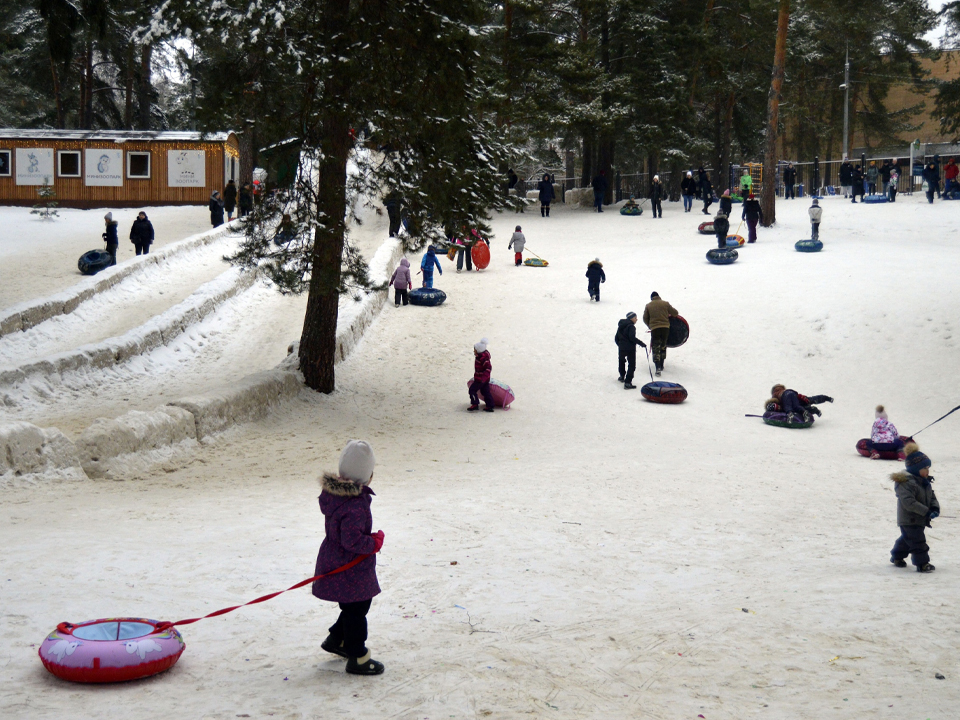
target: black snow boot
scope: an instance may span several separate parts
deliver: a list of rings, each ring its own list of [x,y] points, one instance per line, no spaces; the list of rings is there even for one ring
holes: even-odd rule
[[[483,409],[484,412],[488,412],[490,413],[494,412],[494,407],[492,406],[485,406]]]
[[[906,564],[905,560],[901,559],[896,559],[891,556],[890,562],[899,568],[905,568]]]
[[[631,383],[633,382],[625,382],[624,385],[624,389],[628,389],[627,390],[636,388],[637,387]]]
[[[541,207],[541,215],[542,217],[546,217],[546,212],[544,207]]]
[[[625,380],[626,379],[622,376],[621,375],[618,379],[618,382],[623,383]]]
[[[933,572],[936,567],[928,562],[921,566],[917,566],[917,572],[926,573]]]
[[[548,205],[546,208],[546,217],[549,217],[550,215],[550,208]]]
[[[383,664],[377,661],[371,659],[369,651],[363,658],[349,658],[346,667],[346,673],[357,675],[379,675],[383,673],[385,668]]]
[[[806,407],[806,411],[810,413],[819,417],[822,414],[820,410],[816,407],[811,405]]]
[[[348,656],[343,649],[343,641],[338,642],[334,639],[332,635],[328,635],[321,645],[322,649],[329,653],[337,655],[346,659]]]

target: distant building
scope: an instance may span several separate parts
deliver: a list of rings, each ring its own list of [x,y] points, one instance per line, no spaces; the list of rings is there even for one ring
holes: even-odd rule
[[[0,130],[0,205],[32,206],[38,202],[37,189],[45,183],[53,187],[60,207],[88,208],[101,207],[141,207],[155,205],[204,205],[214,190],[222,191],[228,179],[237,179],[239,170],[239,142],[233,132],[211,133],[162,131]]]

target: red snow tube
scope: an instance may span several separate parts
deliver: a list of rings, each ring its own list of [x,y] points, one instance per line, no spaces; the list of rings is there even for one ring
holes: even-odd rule
[[[686,389],[680,384],[663,381],[653,381],[642,386],[641,391],[641,395],[647,400],[655,403],[666,404],[678,404],[683,402],[688,396]]]
[[[473,245],[471,252],[471,256],[475,267],[479,270],[487,268],[491,257],[489,248],[485,242],[479,241]]]
[[[867,437],[858,441],[856,445],[856,449],[859,454],[865,457],[870,457],[871,451],[869,444],[870,441]],[[877,451],[880,459],[889,460],[898,460],[899,453],[902,452],[902,446],[901,449],[896,451]],[[905,439],[902,435],[900,438],[903,443]]]
[[[141,618],[123,617],[94,620],[78,624],[62,623],[44,640],[37,653],[46,669],[61,679],[85,683],[106,683],[127,681],[150,676],[168,670],[176,663],[186,647],[179,632],[173,626],[157,631],[158,621]]]

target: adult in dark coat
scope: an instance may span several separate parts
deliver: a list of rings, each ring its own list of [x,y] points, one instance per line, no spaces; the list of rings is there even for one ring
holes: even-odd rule
[[[783,173],[783,182],[785,195],[785,199],[795,199],[795,193],[794,189],[797,177],[797,173],[792,163],[789,162]]]
[[[238,190],[234,180],[230,179],[228,182],[224,190],[223,195],[224,206],[227,213],[228,219],[232,221],[234,212],[236,208],[238,194]]]
[[[742,219],[746,220],[748,227],[748,243],[752,243],[756,242],[757,236],[757,224],[762,221],[763,215],[761,206],[759,202],[752,193],[744,200],[742,214]]]
[[[698,200],[702,200],[702,188],[704,183],[704,179],[708,176],[705,170],[701,165],[697,172],[697,191],[696,196]]]
[[[933,203],[934,194],[939,192],[940,173],[931,161],[924,169],[922,173],[922,178],[927,184],[926,196],[929,203]]]
[[[244,183],[240,188],[238,194],[238,213],[239,217],[243,217],[253,211],[253,193],[251,185],[248,183]]]
[[[864,184],[864,174],[859,164],[854,167],[852,177],[852,202],[856,204],[856,199],[859,194],[862,199],[865,193]]]
[[[636,337],[636,324],[639,318],[635,312],[629,312],[625,318],[619,321],[615,339],[618,349],[618,355],[619,381],[624,383],[624,389],[636,389],[632,382],[636,367],[636,346],[647,348],[645,344]]]
[[[148,254],[150,246],[154,239],[154,229],[145,212],[141,211],[132,225],[129,238],[135,247],[136,255]]]
[[[389,220],[389,237],[397,237],[401,224],[401,213],[402,205],[400,195],[395,189],[389,193],[384,200],[384,205],[387,211]]]
[[[556,195],[549,174],[544,174],[538,185],[538,198],[541,205],[541,217],[549,217],[550,211],[550,205]]]
[[[700,189],[704,202],[703,214],[709,215],[709,208],[713,201],[713,188],[709,176],[709,174],[704,171],[701,176],[700,185]]]
[[[118,222],[113,219],[112,212],[108,212],[104,217],[105,225],[105,232],[101,235],[105,243],[107,252],[111,255],[111,261],[110,266],[116,265],[116,257],[119,243],[118,234]]]
[[[598,212],[603,212],[602,206],[603,206],[604,197],[607,187],[607,181],[604,170],[600,170],[597,176],[595,176],[591,184],[594,192],[594,205]]]
[[[218,191],[214,191],[211,195],[209,202],[210,217],[212,226],[217,227],[224,224],[224,203]]]
[[[342,453],[338,475],[324,474],[319,502],[325,521],[325,537],[319,550],[314,575],[324,575],[338,569],[365,555],[361,561],[347,570],[313,581],[312,594],[320,599],[339,603],[341,614],[321,646],[326,651],[348,659],[347,673],[369,675],[383,673],[383,665],[371,659],[366,647],[367,631],[366,615],[375,596],[380,593],[376,572],[376,553],[380,551],[384,537],[382,531],[372,534],[371,499],[375,495],[369,486],[375,464],[372,448],[363,441],[351,440]]]
[[[649,195],[653,212],[653,218],[662,217],[662,200],[664,196],[664,187],[661,182],[659,176],[655,175],[651,184]]]
[[[698,182],[693,178],[692,171],[688,171],[681,183],[681,193],[683,198],[684,208],[684,212],[689,212],[692,208],[693,198],[698,192]]]
[[[507,175],[508,181],[508,189],[514,189],[519,179],[517,173],[512,169],[508,169]]]
[[[595,260],[589,262],[585,276],[588,278],[588,291],[591,301],[599,302],[600,284],[605,282],[605,273],[599,258],[595,258]]]
[[[886,159],[881,166],[879,170],[879,175],[882,186],[882,191],[884,195],[889,195],[889,186],[891,174],[893,170],[893,166],[890,159]]]
[[[848,197],[852,190],[854,175],[854,170],[853,166],[849,160],[844,160],[839,171],[839,180],[843,190],[844,197]]]

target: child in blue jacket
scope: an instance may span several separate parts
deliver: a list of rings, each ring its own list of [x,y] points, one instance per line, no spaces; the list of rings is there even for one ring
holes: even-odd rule
[[[428,288],[433,288],[433,278],[434,266],[442,274],[442,268],[435,254],[436,250],[434,246],[430,245],[426,253],[423,257],[421,263],[421,268],[423,275],[423,287]]]

